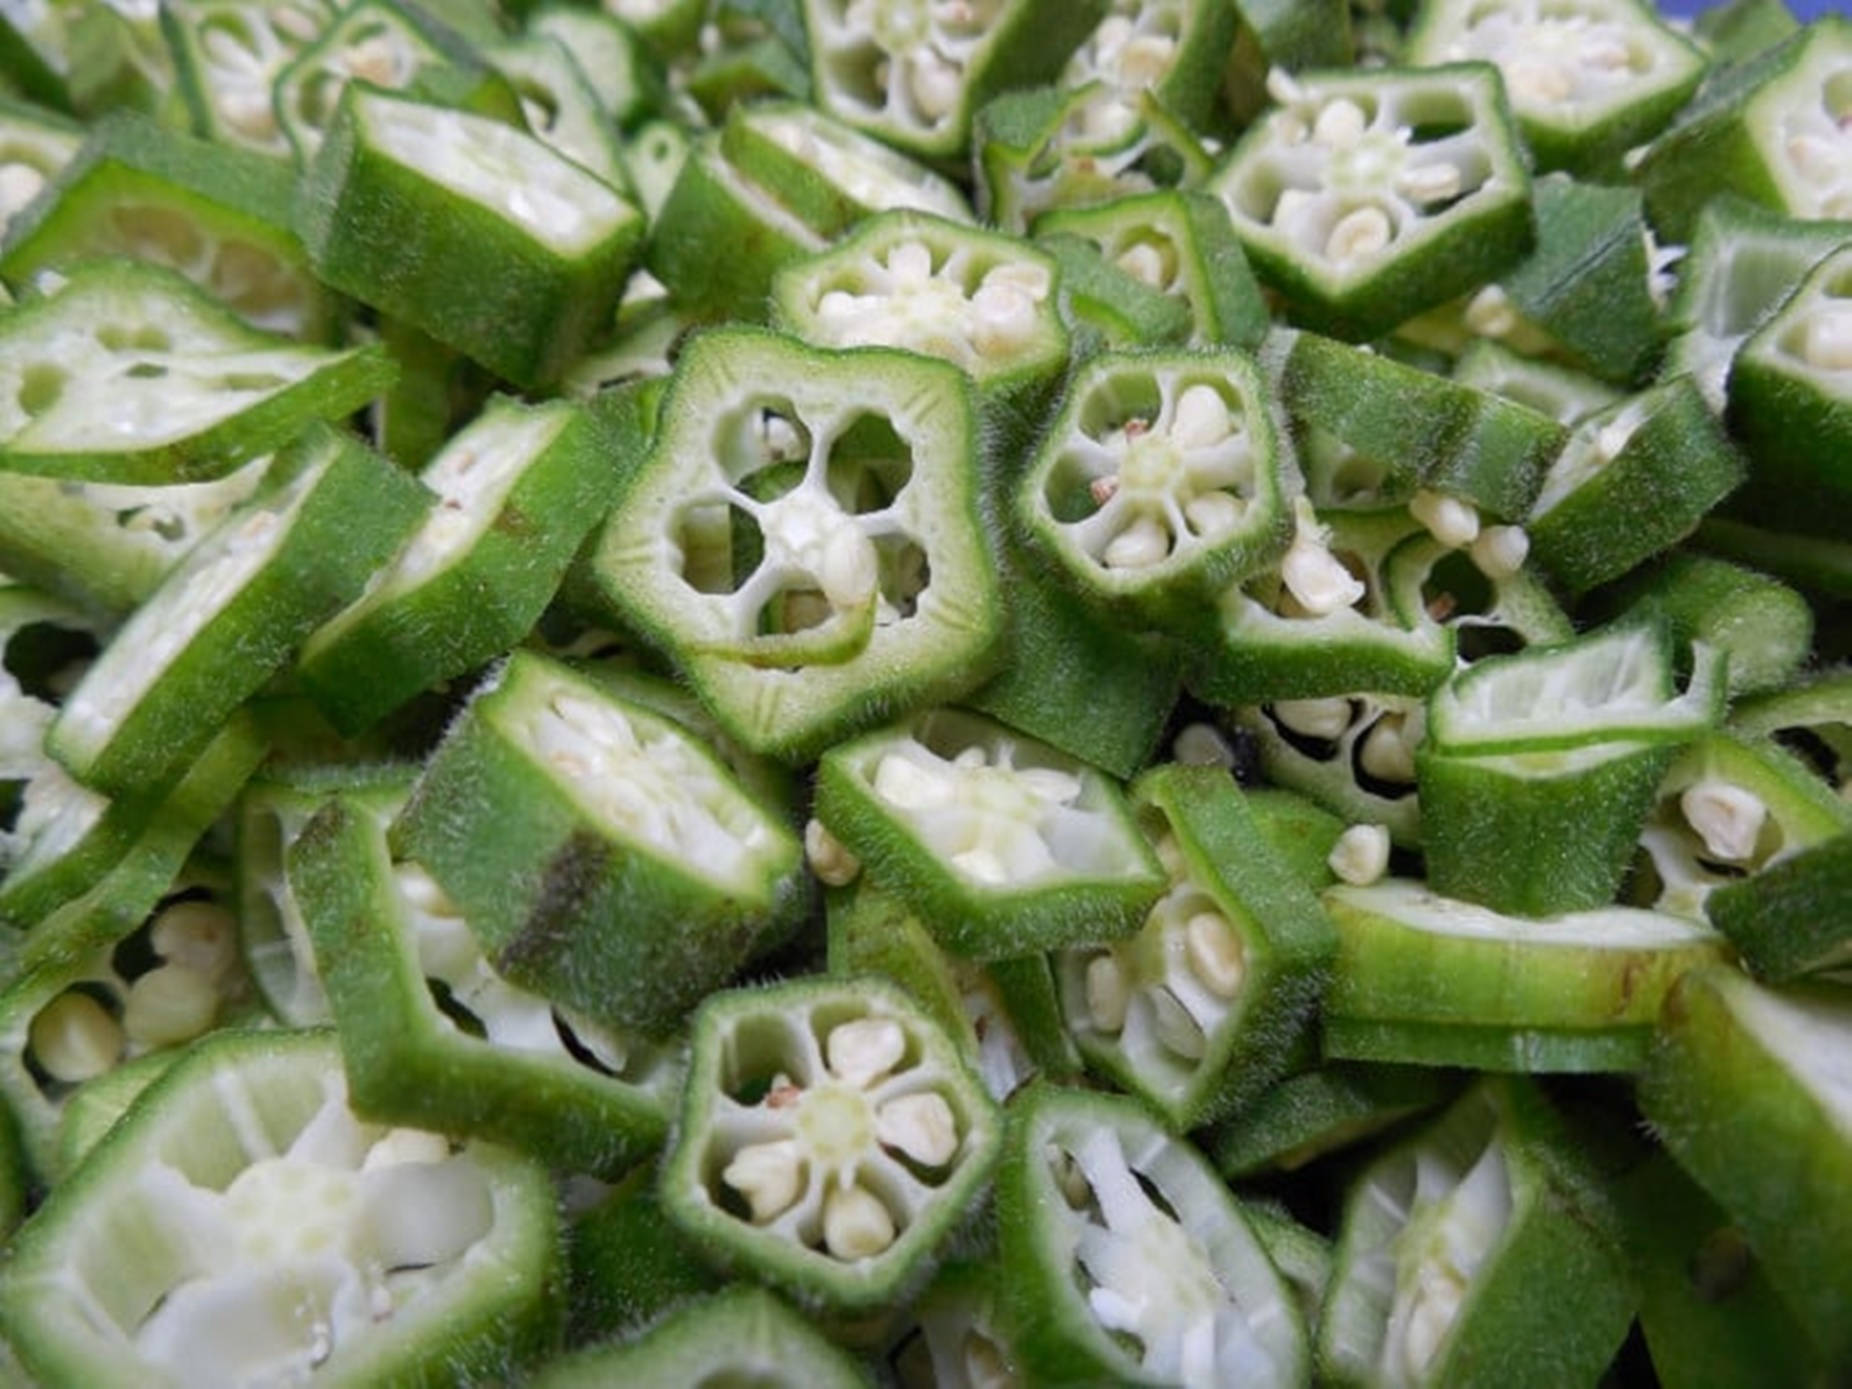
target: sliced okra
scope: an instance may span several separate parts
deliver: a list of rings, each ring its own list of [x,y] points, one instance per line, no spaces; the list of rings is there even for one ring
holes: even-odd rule
[[[659,119],[646,122],[624,143],[623,152],[628,184],[653,227],[660,215],[696,141],[691,133],[673,121]]]
[[[1852,927],[1843,906],[1852,887],[1852,833],[1842,815],[1839,833],[1809,844],[1757,871],[1747,879],[1718,886],[1706,900],[1705,910],[1712,923],[1734,943],[1747,968],[1761,978],[1780,984],[1804,975],[1828,973],[1840,978],[1852,959]]]
[[[1842,1367],[1852,1355],[1852,1328],[1843,1316],[1852,1286],[1846,1251],[1852,1238],[1852,1121],[1852,1089],[1843,1066],[1852,1038],[1852,1004],[1845,988],[1821,985],[1769,989],[1728,967],[1692,972],[1666,999],[1652,1055],[1638,1086],[1639,1109],[1667,1149],[1742,1230],[1768,1278],[1828,1362]]]
[[[516,89],[529,132],[613,189],[628,190],[618,135],[601,105],[580,62],[562,40],[545,35],[531,34],[485,46],[480,53]]]
[[[1038,1086],[1013,1102],[997,1186],[999,1242],[1012,1346],[1025,1373],[1038,1382],[1285,1386],[1309,1383],[1311,1366],[1297,1298],[1278,1274],[1228,1187],[1194,1148],[1168,1133],[1135,1101],[1105,1094]]]
[[[278,158],[290,158],[293,146],[279,121],[274,98],[274,84],[288,66],[332,24],[335,8],[325,0],[278,0],[255,6],[244,0],[168,0],[160,8],[161,26],[175,57],[179,87],[196,134],[219,144],[240,147]]]
[[[1405,1120],[1449,1102],[1461,1088],[1459,1075],[1436,1067],[1334,1062],[1280,1081],[1237,1114],[1216,1125],[1204,1138],[1206,1153],[1227,1179],[1238,1180],[1275,1172],[1293,1172],[1332,1153],[1351,1147]]]
[[[965,153],[975,111],[994,93],[1054,79],[1070,55],[1106,12],[1107,0],[943,0],[928,5],[911,0],[804,0],[804,21],[809,38],[815,102],[825,110],[897,148],[932,160],[955,161]]]
[[[1188,339],[1192,323],[1188,306],[1107,260],[1095,243],[1068,233],[1052,233],[1038,240],[1039,247],[1053,257],[1059,268],[1059,304],[1074,344],[1071,356],[1082,361],[1103,348],[1128,349],[1180,344]]]
[[[61,32],[62,60],[60,73],[71,110],[89,119],[126,106],[155,115],[178,108],[174,58],[160,31],[157,7],[132,6],[73,7],[47,5],[29,7],[50,16],[52,26]]]
[[[1533,565],[1527,565],[1528,539],[1519,528],[1486,527],[1464,548],[1457,543],[1461,536],[1446,533],[1445,516],[1441,511],[1442,526],[1405,539],[1389,552],[1382,566],[1382,582],[1392,610],[1405,626],[1419,626],[1423,616],[1454,633],[1456,655],[1463,664],[1524,647],[1566,642],[1576,634],[1574,626]]]
[[[518,650],[477,692],[428,765],[411,802],[394,827],[394,851],[421,864],[456,902],[491,968],[514,984],[603,1022],[657,1032],[673,1025],[689,1005],[777,938],[805,904],[801,845],[784,820],[747,793],[707,747],[669,720],[536,653]]]
[[[1840,539],[1798,534],[1786,528],[1772,529],[1714,514],[1702,521],[1692,541],[1699,549],[1764,571],[1804,589],[1834,600],[1852,598],[1852,545]]]
[[[1057,85],[1072,89],[1097,80],[1124,93],[1149,89],[1163,108],[1193,130],[1211,128],[1222,71],[1241,20],[1233,0],[1112,0],[1109,11],[1070,57]]]
[[[647,1161],[579,1207],[569,1206],[566,1230],[568,1273],[567,1343],[576,1347],[602,1341],[656,1321],[675,1306],[715,1290],[719,1281],[689,1247],[662,1207],[656,1163]],[[596,1191],[602,1184],[581,1178]]]
[[[867,866],[874,879],[913,905],[940,943],[955,954],[978,960],[1006,959],[1045,949],[1129,937],[1163,891],[1165,875],[1135,826],[1121,791],[1103,774],[1054,748],[976,715],[941,709],[837,746],[824,755],[818,774],[817,814],[826,828]]]
[[[1533,1072],[1630,1071],[1644,1062],[1662,1000],[1680,973],[1727,957],[1727,942],[1704,926],[1667,914],[1611,906],[1541,919],[1516,917],[1441,895],[1418,881],[1391,879],[1368,887],[1334,886],[1322,895],[1341,943],[1326,999],[1323,1049],[1332,1058]]]
[[[1255,122],[1207,187],[1223,201],[1256,269],[1289,297],[1298,318],[1313,328],[1355,339],[1378,337],[1403,321],[1494,278],[1520,260],[1534,237],[1529,180],[1498,75],[1489,64],[1470,63],[1423,69],[1389,69],[1366,73],[1323,72],[1271,83],[1281,107]]]
[[[28,781],[51,764],[42,752],[43,736],[63,700],[107,638],[109,624],[53,596],[10,582],[0,582],[0,783],[23,795]],[[11,867],[21,844],[33,835],[33,817],[23,799],[16,799],[0,832],[0,866]],[[0,896],[6,891],[5,880],[0,878]]]
[[[605,115],[624,132],[637,128],[662,107],[664,96],[662,76],[636,31],[612,10],[549,2],[539,6],[526,18],[525,33],[555,39],[573,54]]]
[[[1803,756],[1844,800],[1852,801],[1852,673],[1836,671],[1812,676],[1782,690],[1744,701],[1732,711],[1729,728],[1748,737],[1772,737]]]
[[[305,177],[297,207],[297,229],[324,281],[410,323],[518,385],[533,387],[556,378],[612,315],[643,231],[642,215],[623,196],[537,139],[490,118],[411,101],[357,84],[344,94],[327,139]],[[412,240],[421,247],[415,266],[408,266],[399,249]]]
[[[1260,832],[1289,875],[1316,893],[1335,879],[1330,864],[1331,853],[1349,826],[1346,821],[1326,810],[1308,797],[1280,786],[1262,785],[1243,787],[1244,798]],[[1176,749],[1178,760],[1184,761],[1181,739]]]
[[[1568,428],[1624,398],[1624,392],[1573,368],[1521,355],[1510,347],[1485,338],[1476,338],[1458,354],[1452,369],[1452,379],[1527,407]]]
[[[607,602],[679,665],[722,728],[754,751],[797,760],[895,711],[968,691],[989,674],[1004,627],[997,578],[976,509],[979,442],[972,389],[960,371],[944,363],[878,348],[830,353],[764,333],[734,328],[694,339],[679,359],[651,451],[598,541],[592,573]]]
[[[264,487],[203,539],[120,629],[67,700],[47,736],[46,747],[79,781],[110,794],[132,794],[160,786],[210,741],[230,712],[280,670],[303,639],[351,598],[412,530],[430,501],[423,488],[363,446],[324,426],[316,426],[276,458]]]
[[[59,14],[49,6],[17,6],[0,15],[0,63],[7,77],[6,96],[17,95],[59,113],[71,112],[74,108],[65,78],[70,66]]]
[[[122,485],[188,483],[216,478],[290,440],[312,420],[341,418],[369,399],[391,379],[391,365],[377,349],[322,350],[253,329],[174,271],[125,260],[84,263],[8,313],[0,331],[0,470]]]
[[[1261,769],[1269,781],[1301,793],[1348,824],[1382,825],[1398,847],[1413,848],[1421,842],[1415,753],[1421,741],[1425,716],[1424,702],[1417,697],[1354,693],[1343,695],[1242,706],[1231,712],[1235,727],[1257,740]]]
[[[1254,1235],[1296,1299],[1307,1328],[1317,1326],[1334,1265],[1331,1241],[1295,1219],[1283,1205],[1274,1201],[1250,1201],[1244,1209]]]
[[[677,93],[692,101],[713,123],[723,122],[731,111],[756,103],[783,100],[808,101],[813,90],[806,43],[794,48],[755,15],[739,13],[759,0],[737,7],[724,1],[704,29],[700,55],[687,68],[676,71]]]
[[[378,322],[378,338],[398,370],[394,382],[375,398],[367,413],[370,436],[378,450],[407,470],[422,470],[444,444],[479,412],[496,384],[493,375],[468,357],[400,319],[386,315]]]
[[[0,97],[0,234],[5,233],[14,217],[30,204],[78,150],[84,141],[84,129],[61,113]],[[4,41],[0,38],[0,52],[4,51]]]
[[[947,1264],[909,1310],[906,1326],[884,1359],[901,1389],[1013,1389],[1022,1382],[1004,1324],[1002,1279],[995,1263],[961,1262]]]
[[[1148,772],[1132,789],[1133,805],[1169,880],[1169,889],[1147,915],[1138,936],[1109,946],[1062,949],[1054,960],[1065,1018],[1087,1062],[1143,1099],[1179,1133],[1215,1121],[1252,1100],[1282,1075],[1297,1040],[1307,1035],[1336,940],[1311,890],[1296,880],[1269,844],[1232,778],[1219,769],[1170,765]]]
[[[1651,138],[1685,104],[1709,66],[1702,48],[1656,17],[1652,5],[1635,0],[1573,0],[1559,5],[1511,4],[1477,7],[1462,0],[1426,0],[1407,38],[1401,60],[1416,66],[1472,60],[1486,60],[1499,67],[1519,129],[1540,170],[1568,169],[1587,176],[1609,172],[1626,150]]]
[[[1001,1121],[948,1037],[905,997],[883,982],[830,979],[712,995],[696,1015],[681,1119],[661,1171],[667,1213],[710,1261],[727,1271],[744,1270],[813,1308],[853,1314],[878,1310],[924,1281],[999,1156]]]
[[[441,1135],[363,1124],[347,1108],[333,1036],[325,1033],[241,1032],[199,1046],[161,1077],[21,1233],[16,1256],[0,1279],[0,1319],[26,1367],[41,1381],[169,1385],[291,1379],[353,1385],[433,1375],[501,1376],[550,1349],[557,1336],[557,1285],[561,1263],[553,1186],[540,1166],[480,1143],[456,1149]]]
[[[140,1096],[186,1052],[184,1047],[169,1047],[127,1059],[78,1086],[64,1101],[58,1125],[58,1156],[54,1171],[68,1174],[76,1171],[82,1161]]]
[[[1486,1381],[1532,1386],[1595,1380],[1621,1344],[1633,1313],[1633,1296],[1613,1202],[1536,1085],[1523,1077],[1485,1079],[1425,1130],[1383,1155],[1359,1175],[1347,1199],[1319,1334],[1319,1360],[1333,1383],[1349,1386],[1461,1385]]]

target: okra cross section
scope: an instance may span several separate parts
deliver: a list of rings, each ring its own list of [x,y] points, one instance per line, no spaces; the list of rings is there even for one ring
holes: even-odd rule
[[[696,1016],[680,1128],[662,1166],[664,1205],[670,1217],[722,1268],[747,1270],[811,1307],[853,1312],[880,1309],[924,1283],[940,1248],[990,1174],[999,1149],[1001,1126],[995,1108],[966,1068],[954,1043],[912,1003],[884,982],[830,979],[714,995]]]

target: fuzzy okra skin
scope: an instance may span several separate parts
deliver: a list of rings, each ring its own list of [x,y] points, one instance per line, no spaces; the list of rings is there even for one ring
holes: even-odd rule
[[[1461,1074],[1436,1067],[1336,1062],[1283,1079],[1239,1113],[1215,1126],[1203,1138],[1209,1158],[1230,1180],[1254,1177],[1271,1171],[1292,1172],[1317,1159],[1360,1142],[1407,1119],[1451,1101],[1461,1087]]]

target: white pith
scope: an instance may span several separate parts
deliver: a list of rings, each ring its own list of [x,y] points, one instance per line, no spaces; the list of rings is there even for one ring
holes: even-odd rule
[[[958,222],[968,222],[972,215],[961,194],[916,163],[870,139],[840,129],[805,111],[767,111],[748,114],[747,121],[814,169],[824,179],[870,212],[912,208]]]
[[[847,114],[905,138],[936,138],[956,128],[963,113],[968,75],[1011,0],[813,0],[806,8],[810,39],[824,73],[822,98]]]
[[[82,142],[78,135],[52,130],[40,130],[19,122],[0,132],[0,233],[4,233],[11,218],[30,202],[69,159],[76,153]]]
[[[1743,127],[1759,150],[1789,215],[1804,218],[1852,219],[1852,44],[1840,30],[1822,27],[1792,69],[1769,83],[1747,101],[1742,114]]]
[[[997,195],[993,215],[1005,231],[1023,235],[1042,212],[1061,207],[1090,205],[1155,191],[1161,186],[1146,163],[1156,152],[1168,150],[1187,164],[1203,160],[1189,133],[1165,119],[1147,89],[1120,87],[1101,80],[1074,90],[1060,126],[1010,170],[1008,188]]]
[[[1728,1004],[1739,1024],[1773,1054],[1788,1075],[1816,1098],[1833,1124],[1846,1139],[1852,1139],[1852,1009],[1811,996],[1787,994],[1751,983],[1746,977],[1735,976],[1725,990]]]
[[[953,974],[959,986],[959,1003],[976,1039],[978,1051],[975,1068],[985,1091],[1000,1103],[1035,1075],[1038,1067],[1028,1053],[999,990],[980,966],[952,959]]]
[[[1622,455],[1638,430],[1649,420],[1664,398],[1641,394],[1578,422],[1564,447],[1550,465],[1529,515],[1533,520],[1543,517]]]
[[[1170,73],[1178,57],[1186,7],[1180,0],[1115,0],[1108,14],[1073,54],[1058,83],[1065,88],[1076,88],[1096,79],[1129,92],[1155,87]]]
[[[274,0],[268,5],[229,3],[189,7],[195,22],[195,54],[201,66],[200,90],[209,93],[216,125],[231,141],[271,154],[287,156],[292,149],[276,118],[272,89],[279,75],[321,31],[329,13],[311,0]]]
[[[1596,951],[1631,951],[1675,948],[1715,941],[1715,935],[1699,924],[1660,912],[1626,907],[1608,907],[1538,919],[1510,917],[1473,903],[1441,896],[1419,882],[1403,879],[1387,879],[1367,887],[1335,886],[1326,890],[1326,899],[1406,929],[1432,935],[1486,941],[1504,941]]]
[[[860,875],[862,868],[861,860],[834,836],[818,819],[813,818],[806,822],[803,837],[806,861],[819,881],[828,886],[845,887]]]

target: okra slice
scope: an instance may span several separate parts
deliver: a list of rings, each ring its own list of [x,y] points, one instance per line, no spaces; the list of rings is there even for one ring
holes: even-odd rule
[[[1843,800],[1852,800],[1852,689],[1852,672],[1835,671],[1819,674],[1800,681],[1785,690],[1746,700],[1732,712],[1729,728],[1748,737],[1771,737],[1798,753],[1814,767]]]
[[[996,92],[1050,80],[1105,13],[1107,0],[976,0],[972,3],[915,4],[910,0],[803,0],[804,21],[809,40],[815,100],[821,108],[897,148],[936,161],[955,161],[965,153],[974,111]]]
[[[713,994],[695,1017],[681,1120],[661,1169],[667,1214],[722,1271],[746,1271],[815,1310],[854,1313],[878,1312],[926,1281],[943,1247],[990,1174],[999,1153],[1001,1122],[948,1037],[897,990],[877,981],[808,980],[773,987]]]
[[[1149,771],[1132,789],[1132,804],[1169,880],[1168,890],[1151,910],[1137,936],[1106,948],[1082,947],[1059,951],[1055,962],[1064,1016],[1087,1062],[1146,1101],[1179,1133],[1226,1116],[1261,1093],[1282,1075],[1297,1041],[1309,1033],[1336,939],[1311,890],[1296,880],[1266,839],[1233,779],[1219,769],[1169,765]]]
[[[1524,356],[1509,347],[1486,338],[1476,338],[1457,356],[1452,369],[1453,379],[1527,407],[1569,428],[1596,412],[1623,400],[1626,393],[1573,368]],[[1667,371],[1667,379],[1679,373]]]
[[[584,1346],[656,1321],[677,1305],[713,1291],[720,1282],[694,1253],[662,1209],[656,1163],[645,1161],[610,1188],[590,1178],[579,1178],[567,1190],[568,1346]],[[575,1202],[573,1194],[582,1191],[592,1193]]]
[[[111,794],[131,794],[160,786],[210,741],[228,715],[279,670],[307,635],[353,597],[413,528],[430,501],[423,487],[356,442],[320,425],[278,456],[264,488],[206,537],[118,631],[66,702],[47,736],[46,749],[83,783]]]
[[[85,263],[6,315],[0,327],[0,471],[115,484],[174,484],[214,479],[292,439],[311,421],[343,417],[378,392],[391,379],[392,367],[377,349],[322,350],[255,330],[175,272],[125,259]]]
[[[623,478],[605,456],[603,431],[587,408],[563,400],[532,406],[498,396],[421,471],[420,479],[438,500],[394,560],[375,574],[363,595],[305,641],[297,668],[297,679],[339,731],[349,736],[362,732],[419,691],[461,674],[512,647],[534,624],[553,595],[582,539],[605,511]]]
[[[1268,77],[1276,67],[1290,74],[1312,69],[1345,67],[1358,60],[1357,19],[1349,0],[1237,0],[1236,7],[1240,23],[1224,67],[1220,96],[1225,115],[1235,126],[1246,128],[1269,102]]]
[[[1837,978],[1852,959],[1852,925],[1844,906],[1852,889],[1852,830],[1842,829],[1836,835],[1816,841],[1756,872],[1751,878],[1718,886],[1704,903],[1709,918],[1735,945],[1747,967],[1760,978],[1779,985],[1804,975],[1830,973]]]
[[[1461,1087],[1458,1074],[1435,1067],[1333,1062],[1280,1081],[1236,1114],[1213,1127],[1203,1138],[1207,1155],[1227,1179],[1238,1180],[1276,1172],[1293,1172],[1334,1152],[1340,1151],[1452,1100]]]
[[[1347,1200],[1318,1337],[1319,1364],[1332,1383],[1347,1385],[1461,1385],[1495,1378],[1502,1383],[1536,1385],[1594,1381],[1619,1347],[1633,1313],[1633,1296],[1612,1201],[1533,1082],[1503,1077],[1480,1082],[1431,1126],[1377,1160],[1359,1176]]]
[[[1003,1288],[999,1270],[994,1263],[961,1262],[946,1265],[908,1312],[909,1325],[884,1358],[901,1389],[1011,1389],[1022,1382],[1003,1323]]]
[[[1486,60],[1498,66],[1521,133],[1540,170],[1566,169],[1591,176],[1606,172],[1625,151],[1656,134],[1686,102],[1707,70],[1706,55],[1696,43],[1656,17],[1652,6],[1637,0],[1571,0],[1565,4],[1515,3],[1479,8],[1462,0],[1425,0],[1403,48],[1402,61],[1417,66],[1473,60]]]
[[[532,1154],[558,1169],[609,1176],[620,1173],[663,1142],[678,1073],[670,1050],[610,1028],[508,983],[487,962],[465,919],[423,868],[412,860],[395,860],[385,841],[390,812],[336,795],[306,824],[288,849],[289,885],[314,946],[316,967],[338,1032],[352,1107],[364,1118],[490,1140]]]
[[[1185,303],[1149,286],[1144,281],[1108,261],[1098,247],[1083,238],[1068,234],[1050,234],[1036,243],[1054,258],[1059,268],[1059,304],[1074,345],[1071,356],[1083,360],[1106,348],[1126,349],[1181,344],[1189,338],[1192,318]]]
[[[497,1376],[544,1353],[556,1339],[560,1254],[552,1185],[538,1165],[479,1143],[456,1149],[440,1135],[360,1123],[347,1106],[331,1034],[231,1033],[195,1049],[148,1089],[67,1185],[54,1193],[24,1231],[0,1284],[0,1321],[27,1368],[44,1382],[174,1384],[311,1377],[319,1384],[367,1384],[434,1376]]]
[[[331,285],[412,324],[518,385],[534,387],[555,379],[613,314],[643,230],[642,214],[620,194],[546,145],[494,119],[412,101],[359,85],[347,91],[300,189],[296,226],[321,277]],[[410,266],[400,249],[415,242],[421,250]]]
[[[669,720],[536,653],[518,650],[477,692],[428,765],[411,802],[394,828],[394,851],[421,864],[459,906],[492,969],[512,983],[600,1021],[659,1033],[801,914],[805,893],[801,846],[787,823],[744,791],[708,748]]]
[[[1711,52],[1713,62],[1720,65],[1750,58],[1788,38],[1801,26],[1783,0],[1727,0],[1704,11],[1695,20],[1691,34]]]
[[[134,1057],[79,1085],[64,1102],[58,1126],[58,1159],[54,1171],[72,1173],[135,1101],[154,1082],[184,1054],[185,1048],[172,1047]]]
[[[609,186],[622,192],[627,186],[619,139],[579,61],[560,39],[534,34],[484,46],[481,54],[516,89],[529,132]]]
[[[1301,793],[1348,824],[1383,825],[1394,844],[1408,849],[1419,846],[1420,836],[1415,754],[1422,737],[1426,709],[1419,698],[1356,693],[1347,695],[1244,706],[1231,710],[1233,727],[1256,740],[1261,768],[1268,781]]]
[[[1311,1366],[1297,1298],[1280,1277],[1225,1184],[1195,1149],[1162,1129],[1137,1103],[1120,1097],[1040,1085],[1013,1102],[997,1189],[999,1244],[1012,1344],[1025,1371],[1039,1382],[1288,1386],[1310,1382]]]
[[[276,0],[266,5],[252,5],[246,0],[168,0],[160,8],[162,30],[175,57],[180,87],[195,133],[218,144],[245,148],[277,158],[291,158],[293,146],[279,123],[273,96],[275,83],[288,66],[329,27],[335,11],[326,0]]]
[[[1727,941],[1697,923],[1670,915],[1617,906],[1539,919],[1517,917],[1441,895],[1420,882],[1392,878],[1364,888],[1340,884],[1323,893],[1324,905],[1338,931],[1341,944],[1324,1004],[1324,1048],[1326,1057],[1527,1072],[1630,1071],[1644,1063],[1663,998],[1681,973],[1726,958]]]
[[[1120,789],[1100,772],[1045,744],[976,715],[941,708],[833,748],[823,756],[818,773],[816,813],[827,829],[862,861],[877,881],[909,901],[945,948],[968,959],[991,960],[1132,935],[1164,889],[1164,874],[1137,830]]]
[[[1113,0],[1108,12],[1068,60],[1059,83],[1071,89],[1098,80],[1125,93],[1149,89],[1162,107],[1192,129],[1205,130],[1211,126],[1222,70],[1240,23],[1239,12],[1232,0]]]
[[[636,129],[661,107],[665,99],[662,76],[636,31],[612,10],[583,8],[567,3],[546,3],[527,16],[525,33],[555,39],[575,58],[605,115],[623,131]]]
[[[723,729],[753,751],[797,761],[893,712],[967,691],[988,676],[1004,626],[996,574],[977,511],[979,444],[972,390],[962,373],[944,363],[875,348],[830,353],[765,333],[730,328],[695,338],[680,357],[651,451],[598,541],[592,573],[605,599],[650,641],[674,658]]]
[[[1494,278],[1519,260],[1532,244],[1530,184],[1499,78],[1489,64],[1469,63],[1422,69],[1390,69],[1369,73],[1322,72],[1272,82],[1280,108],[1255,122],[1206,187],[1223,201],[1256,269],[1287,296],[1299,321],[1320,331],[1354,339],[1376,338],[1410,317]]]
[[[1757,568],[1833,601],[1852,597],[1852,547],[1840,539],[1796,534],[1788,529],[1774,530],[1712,514],[1701,523],[1692,543],[1703,550]]]
[[[79,149],[84,139],[83,128],[58,112],[0,97],[0,234],[7,230],[13,218],[29,205]]]
[[[853,1357],[819,1333],[809,1321],[762,1288],[737,1285],[679,1308],[638,1337],[618,1345],[580,1351],[544,1366],[528,1382],[538,1389],[593,1389],[615,1383],[658,1384],[749,1384],[767,1389],[866,1389],[872,1380]]]
[[[1821,985],[1766,989],[1735,970],[1720,968],[1691,973],[1668,997],[1651,1058],[1638,1086],[1639,1108],[1666,1148],[1742,1230],[1769,1280],[1830,1364],[1843,1365],[1852,1353],[1852,1331],[1843,1315],[1852,1285],[1846,1258],[1852,1215],[1847,1174],[1852,1161],[1852,1107],[1842,1063],[1852,1030],[1852,1005],[1844,988]]]

